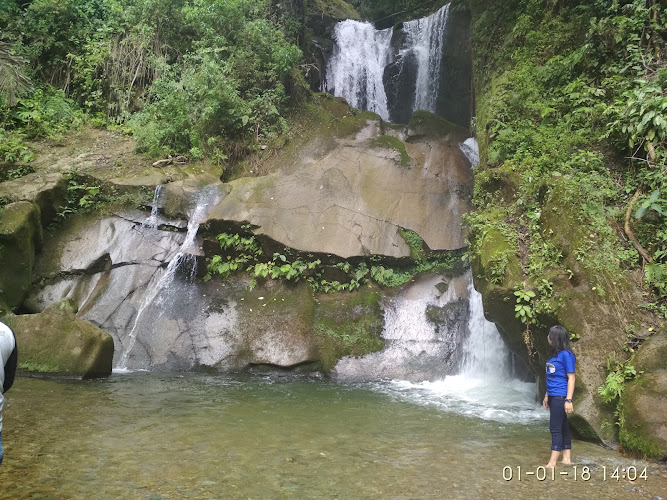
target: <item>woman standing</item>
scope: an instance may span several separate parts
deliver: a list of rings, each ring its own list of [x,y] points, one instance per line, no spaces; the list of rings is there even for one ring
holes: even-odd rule
[[[549,427],[552,437],[551,456],[546,467],[554,468],[562,451],[562,464],[571,464],[571,438],[567,415],[573,412],[573,406],[572,401],[575,383],[575,370],[576,358],[571,349],[568,332],[564,327],[558,325],[551,328],[548,335],[548,342],[553,350],[553,355],[546,363],[546,392],[543,402],[543,406],[550,411],[550,423]]]

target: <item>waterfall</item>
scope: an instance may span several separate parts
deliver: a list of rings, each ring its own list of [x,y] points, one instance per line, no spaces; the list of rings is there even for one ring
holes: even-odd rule
[[[158,221],[159,199],[161,193],[164,186],[163,184],[158,184],[156,187],[153,199],[151,206],[151,213],[150,215],[143,224],[146,227],[157,229],[158,225]]]
[[[387,102],[385,71],[389,64],[403,65],[408,59],[416,61],[417,71],[413,78],[414,95],[412,101],[412,111],[419,109],[436,112],[442,61],[450,9],[451,5],[447,4],[434,14],[424,18],[403,23],[404,39],[401,47],[394,47],[392,43],[393,32],[391,28],[377,31],[371,23],[348,20],[338,23],[335,28],[333,54],[328,62],[323,89],[345,98],[352,107],[375,112],[385,120],[391,121],[390,113],[391,103]]]
[[[325,89],[333,91],[335,95],[344,97],[352,107],[372,111],[378,114],[385,120],[389,120],[386,95],[383,82],[384,69],[391,59],[391,43],[392,29],[377,31],[372,24],[350,20],[337,23],[334,33],[335,44],[333,54],[327,68],[327,78],[324,85]]]
[[[468,337],[463,345],[462,364],[460,374],[468,378],[480,378],[485,379],[490,377],[496,380],[507,379],[511,378],[511,355],[504,344],[496,327],[493,323],[488,322],[484,316],[481,294],[475,290],[471,278],[468,287],[469,312],[468,327]]]
[[[471,164],[474,169],[479,163],[479,153],[477,140],[473,137],[466,139],[463,143],[459,143],[459,148],[464,154]]]
[[[162,304],[170,286],[173,282],[177,272],[183,272],[188,280],[193,280],[196,275],[196,254],[199,253],[196,248],[196,238],[198,230],[212,206],[218,202],[219,198],[218,189],[214,186],[207,186],[198,195],[195,207],[189,217],[186,236],[178,251],[169,263],[163,273],[158,272],[147,285],[145,295],[136,313],[128,338],[128,343],[121,355],[116,371],[126,371],[130,353],[136,342],[140,321],[144,316],[145,311],[152,305],[158,307]],[[145,222],[147,226],[153,214]],[[156,191],[156,197],[160,194]]]
[[[374,388],[415,404],[433,406],[446,411],[506,423],[528,423],[544,419],[546,414],[536,400],[535,396],[537,388],[535,383],[522,381],[513,377],[512,355],[504,344],[494,324],[487,321],[483,314],[481,295],[474,288],[469,270],[462,278],[467,283],[467,294],[456,293],[461,299],[465,297],[467,304],[467,315],[462,322],[465,336],[450,337],[455,343],[455,355],[461,363],[451,365],[454,369],[444,376],[433,376],[420,382],[403,376],[396,376],[388,383],[373,383]],[[398,328],[413,329],[423,323],[420,316],[424,316],[424,309],[414,308],[413,321],[403,320]],[[423,357],[424,351],[417,345],[412,348]],[[371,359],[376,362],[382,359],[376,352]],[[385,322],[395,321],[391,315],[386,315]],[[449,304],[454,295],[442,298]],[[395,327],[387,325],[385,331],[392,331]],[[408,364],[413,364],[415,360],[408,359]],[[348,358],[344,358],[339,364],[345,361],[349,364]],[[446,338],[441,331],[439,337]]]
[[[450,4],[447,4],[434,14],[428,17],[404,23],[403,28],[406,34],[406,44],[415,55],[418,63],[418,68],[416,80],[415,100],[413,111],[418,109],[432,112],[436,112],[436,104],[439,88],[441,64],[445,37],[450,8]]]

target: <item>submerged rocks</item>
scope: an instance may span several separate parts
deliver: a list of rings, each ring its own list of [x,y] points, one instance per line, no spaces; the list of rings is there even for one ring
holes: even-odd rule
[[[65,300],[56,304],[37,314],[4,317],[3,320],[14,330],[20,350],[19,369],[36,372],[54,374],[79,376],[83,378],[105,377],[111,374],[114,345],[111,336],[94,325],[75,316],[76,308],[73,302]]]

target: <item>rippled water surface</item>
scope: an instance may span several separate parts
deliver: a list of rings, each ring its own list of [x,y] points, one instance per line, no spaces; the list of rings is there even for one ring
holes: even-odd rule
[[[574,480],[572,467],[558,467],[555,478],[542,481],[526,474],[547,462],[550,441],[544,412],[523,393],[532,389],[518,384],[493,397],[473,381],[452,377],[442,382],[418,384],[392,382],[361,385],[343,385],[316,379],[281,377],[239,377],[145,373],[113,376],[107,380],[87,382],[20,378],[7,396],[4,419],[5,464],[0,469],[0,499],[117,499],[338,498],[342,499],[389,498],[648,498],[667,495],[666,467],[625,457],[592,444],[575,441],[573,449],[578,468],[589,467],[590,481]],[[611,479],[614,467],[647,467],[646,480]],[[504,467],[512,467],[512,480],[503,480]]]

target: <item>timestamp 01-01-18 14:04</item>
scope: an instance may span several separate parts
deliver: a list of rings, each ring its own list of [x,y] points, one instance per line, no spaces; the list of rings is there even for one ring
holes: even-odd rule
[[[555,468],[548,468],[541,466],[528,470],[519,466],[504,466],[502,473],[502,478],[506,481],[519,480],[517,481],[525,480],[529,478],[535,478],[540,481],[544,481],[549,480],[553,481],[559,478],[571,478],[576,481],[588,481],[594,478],[600,479],[603,481],[610,480],[614,480],[618,481],[623,479],[633,481],[640,479],[647,480],[648,476],[646,467],[638,468],[634,466],[609,468],[602,466],[593,470],[587,466],[575,466],[571,466],[572,471],[563,471],[557,472]]]

